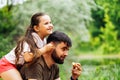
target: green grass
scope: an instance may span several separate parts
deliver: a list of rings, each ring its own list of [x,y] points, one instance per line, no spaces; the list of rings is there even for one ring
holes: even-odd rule
[[[87,65],[83,65],[83,71],[81,77],[80,75],[80,80],[120,80],[119,73],[120,75],[120,71],[119,67],[120,65],[115,64],[113,65],[101,65],[97,66]]]
[[[72,66],[71,68],[72,64],[71,66],[72,61],[76,61],[81,63],[83,70],[81,76],[80,75],[79,80],[120,80],[119,73],[120,75],[120,67],[119,69],[120,63],[120,58],[108,57],[111,55],[106,56],[102,57],[104,56],[100,57],[99,55],[97,56],[90,58],[86,57],[88,58],[84,58],[80,59],[78,55],[76,58],[71,56],[70,55],[70,59],[67,59],[67,60],[64,64],[60,66],[60,72],[61,70],[60,75],[62,80],[69,80],[69,78],[71,75],[71,70]],[[99,59],[98,57],[99,56]]]

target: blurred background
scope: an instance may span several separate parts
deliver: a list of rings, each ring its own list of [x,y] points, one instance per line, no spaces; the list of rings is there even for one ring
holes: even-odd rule
[[[30,19],[33,14],[37,12],[44,12],[48,14],[52,18],[52,22],[54,26],[54,30],[57,30],[62,31],[66,33],[71,37],[73,44],[68,56],[63,65],[60,65],[60,72],[61,80],[69,80],[70,75],[71,77],[72,62],[79,62],[82,66],[83,70],[81,76],[78,78],[81,80],[120,80],[119,73],[120,75],[120,67],[119,69],[120,63],[120,0],[0,0],[0,58],[6,54],[15,46],[18,39],[22,36],[23,36],[26,30],[30,23]]]

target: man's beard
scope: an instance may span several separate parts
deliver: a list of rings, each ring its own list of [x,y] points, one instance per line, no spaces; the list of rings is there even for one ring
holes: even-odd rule
[[[58,56],[56,52],[56,50],[53,51],[51,56],[54,61],[59,64],[63,64],[64,62],[64,58],[63,60],[59,57]]]

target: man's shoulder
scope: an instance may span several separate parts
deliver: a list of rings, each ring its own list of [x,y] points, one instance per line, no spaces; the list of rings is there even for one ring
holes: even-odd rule
[[[33,64],[33,66],[37,66],[35,67],[40,66],[44,66],[45,62],[43,56],[42,55],[37,59],[36,60]]]

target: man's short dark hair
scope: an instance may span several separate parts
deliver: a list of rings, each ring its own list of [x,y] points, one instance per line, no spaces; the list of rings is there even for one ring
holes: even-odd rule
[[[59,31],[54,31],[53,33],[49,35],[47,39],[47,43],[54,42],[62,42],[66,43],[68,47],[71,47],[72,45],[71,39],[64,33]]]

